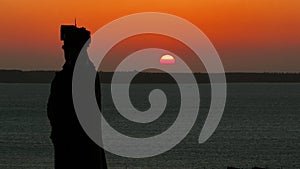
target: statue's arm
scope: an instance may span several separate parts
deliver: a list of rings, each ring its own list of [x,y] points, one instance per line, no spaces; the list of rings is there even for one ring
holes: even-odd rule
[[[54,118],[55,114],[55,100],[56,80],[57,82],[56,78],[54,78],[51,84],[50,90],[50,94],[48,99],[47,108],[47,114],[48,118],[50,121],[51,125],[53,125]]]

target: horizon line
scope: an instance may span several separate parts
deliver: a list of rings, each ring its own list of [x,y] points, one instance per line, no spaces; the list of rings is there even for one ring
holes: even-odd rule
[[[277,74],[300,74],[300,71],[298,72],[279,71],[278,72],[274,71],[266,72],[268,71],[226,71],[223,73],[259,73],[264,74],[262,73]],[[12,71],[29,72],[57,72],[62,70],[37,70],[39,69],[34,70],[30,70],[14,69],[1,69],[0,67],[0,71]],[[190,73],[188,72],[140,72],[143,73]],[[118,71],[118,73],[125,73],[136,72],[136,70],[133,70],[129,71]],[[117,72],[111,71],[98,71],[96,72],[109,73],[115,73]],[[198,74],[196,73],[203,74],[208,74],[208,72],[193,72],[193,74]],[[216,74],[218,74],[217,72]]]

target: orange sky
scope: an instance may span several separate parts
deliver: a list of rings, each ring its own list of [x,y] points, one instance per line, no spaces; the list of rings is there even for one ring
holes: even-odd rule
[[[1,13],[0,18],[1,30],[0,35],[1,39],[0,43],[0,69],[46,70],[53,69],[60,69],[63,62],[63,52],[61,48],[62,43],[59,39],[59,26],[62,24],[72,24],[75,16],[79,26],[83,26],[93,32],[105,24],[124,15],[140,12],[153,11],[174,14],[186,19],[198,26],[212,41],[219,53],[223,62],[226,71],[238,71],[263,72],[267,71],[278,72],[300,72],[300,0],[294,0],[209,0],[118,0],[101,1],[99,0],[66,0],[62,1],[56,0],[47,1],[29,0],[1,0],[0,5]]]

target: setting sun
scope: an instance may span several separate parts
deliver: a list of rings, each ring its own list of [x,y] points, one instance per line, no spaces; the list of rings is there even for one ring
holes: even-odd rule
[[[168,55],[163,55],[160,60],[160,64],[166,65],[170,65],[175,64],[175,60],[173,56],[166,54]]]

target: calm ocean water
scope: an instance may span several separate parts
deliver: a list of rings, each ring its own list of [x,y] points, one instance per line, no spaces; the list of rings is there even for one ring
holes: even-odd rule
[[[181,143],[171,150],[158,156],[144,159],[128,159],[107,153],[108,166],[113,169],[138,168],[179,168],[225,168],[229,166],[248,168],[255,166],[274,168],[283,168],[300,169],[300,84],[262,84],[245,84],[229,84],[227,104],[221,122],[212,137],[203,144],[198,144],[197,140],[209,107],[209,84],[200,84],[201,96],[201,109],[195,125],[189,134]],[[53,148],[49,138],[50,128],[46,113],[46,106],[50,84],[0,84],[0,169],[36,169],[53,168]],[[103,91],[105,116],[112,126],[131,136],[142,137],[154,135],[166,130],[175,118],[178,107],[178,100],[174,99],[178,93],[176,91],[176,85],[164,84],[155,85],[166,90],[171,99],[168,103],[169,109],[158,121],[142,126],[127,121],[117,114],[108,94],[108,85],[103,86]],[[148,108],[147,93],[154,85],[137,84],[132,87],[131,95],[133,104],[142,111]]]

